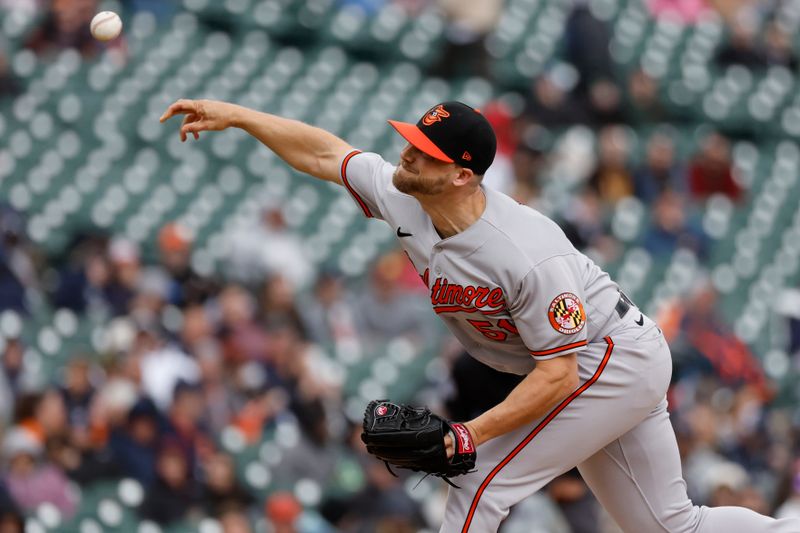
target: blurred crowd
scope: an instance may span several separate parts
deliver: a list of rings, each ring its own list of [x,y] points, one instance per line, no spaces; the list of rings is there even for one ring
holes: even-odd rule
[[[288,229],[280,206],[265,206],[255,221],[231,234],[220,274],[204,272],[192,262],[193,235],[177,221],[160,228],[150,253],[122,237],[89,231],[75,236],[61,256],[47,256],[26,237],[26,216],[3,204],[0,212],[0,370],[0,533],[22,531],[25,518],[47,502],[68,521],[79,509],[82,487],[127,477],[145,488],[136,508],[139,517],[163,525],[210,516],[220,521],[226,532],[269,531],[277,532],[413,532],[436,527],[444,491],[410,490],[407,476],[394,477],[366,454],[360,442],[357,413],[350,412],[341,360],[356,360],[401,336],[418,348],[438,346],[445,372],[431,377],[418,397],[457,419],[468,419],[501,400],[519,379],[493,371],[474,361],[436,328],[417,275],[403,254],[395,250],[380,256],[363,280],[348,280],[336,269],[313,267],[301,240]],[[557,219],[575,245],[605,265],[618,261],[624,247],[612,227],[613,214],[626,205],[642,205],[645,216],[632,241],[658,260],[667,260],[679,249],[689,250],[704,262],[713,246],[698,217],[711,196],[727,198],[735,208],[747,202],[747,185],[740,180],[731,154],[735,133],[702,128],[687,141],[681,116],[672,116],[661,100],[663,86],[643,68],[620,74],[609,54],[610,28],[593,15],[588,3],[577,0],[565,26],[563,58],[532,79],[521,98],[492,101],[483,109],[498,133],[498,156],[485,182]],[[690,493],[698,505],[743,505],[763,513],[800,517],[800,410],[773,407],[776,390],[761,368],[760,356],[738,339],[724,317],[713,284],[700,275],[689,294],[662,307],[657,318],[670,342],[675,362],[670,404]],[[690,25],[714,9],[725,19],[730,35],[714,57],[719,66],[738,64],[754,70],[776,64],[797,70],[791,37],[773,16],[781,1],[648,0],[652,16],[677,16]],[[532,523],[549,532],[607,533],[615,530],[575,471],[569,472],[514,510],[502,531],[530,531]],[[491,78],[491,60],[483,43],[500,18],[503,1],[438,1],[446,20],[444,48],[429,73],[449,78],[476,74]],[[43,57],[66,46],[90,56],[100,49],[88,33],[88,22],[98,8],[95,0],[0,0],[0,10],[31,9],[41,20],[25,44]],[[48,309],[66,310],[83,320],[105,325],[102,341],[65,354],[60,371],[50,380],[30,368],[30,348],[22,324]],[[272,470],[267,488],[251,481],[227,435],[247,448],[289,432],[288,445],[265,460]],[[12,73],[0,40],[0,98],[9,98],[25,89]],[[129,0],[118,3],[127,13],[144,8],[166,18],[179,7],[175,1]],[[793,320],[787,351],[800,360],[800,320]],[[307,480],[324,494],[314,501],[289,481]],[[383,1],[347,0],[375,13]],[[396,2],[413,11],[432,2],[400,0]],[[569,190],[565,196],[548,196],[561,183]]]
[[[208,515],[218,518],[231,531],[247,531],[259,493],[244,488],[234,459],[223,447],[219,436],[232,430],[246,446],[257,446],[281,425],[295,427],[300,438],[283,456],[273,475],[279,480],[309,479],[323,488],[343,461],[357,465],[358,477],[348,494],[327,507],[332,523],[352,523],[350,531],[373,531],[371,519],[348,508],[357,500],[375,498],[371,483],[402,493],[402,485],[370,463],[357,437],[360,427],[344,415],[343,378],[323,348],[356,357],[387,339],[403,336],[422,346],[435,340],[428,312],[419,294],[424,289],[401,252],[381,256],[370,273],[368,283],[358,291],[347,289],[341,274],[330,269],[313,274],[313,288],[298,296],[293,281],[292,266],[284,262],[302,254],[299,241],[286,234],[283,248],[278,234],[273,240],[251,241],[255,261],[240,254],[231,259],[228,279],[199,275],[191,265],[192,236],[176,222],[163,227],[158,234],[158,263],[143,265],[137,245],[118,237],[90,233],[76,238],[63,259],[42,261],[23,236],[21,215],[6,207],[3,212],[3,270],[0,274],[0,309],[25,321],[41,302],[108,325],[100,348],[71,354],[54,382],[46,382],[26,370],[24,338],[5,333],[0,371],[0,424],[5,428],[0,449],[3,460],[2,491],[8,495],[4,516],[10,522],[48,502],[56,506],[65,520],[75,513],[78,498],[69,481],[85,486],[101,480],[135,478],[146,490],[139,511],[141,517],[163,524]],[[293,495],[281,491],[268,499],[263,510],[276,531],[292,531],[302,508]],[[283,251],[278,265],[257,262],[265,249]],[[386,494],[387,515],[374,520],[390,520],[396,497]],[[265,209],[264,220],[275,222],[275,209]],[[249,235],[232,237],[233,250]]]

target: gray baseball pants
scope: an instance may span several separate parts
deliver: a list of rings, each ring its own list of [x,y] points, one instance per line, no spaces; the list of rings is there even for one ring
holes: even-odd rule
[[[495,533],[512,506],[540,489],[555,477],[576,466],[599,501],[626,533],[800,533],[800,519],[775,520],[744,508],[732,507],[711,508],[694,506],[688,498],[675,435],[669,420],[665,395],[670,380],[672,364],[669,348],[660,330],[646,316],[642,325],[639,310],[633,308],[612,326],[603,341],[591,343],[579,356],[581,386],[542,419],[485,443],[478,448],[476,472],[453,479],[462,488],[449,490],[442,533]]]

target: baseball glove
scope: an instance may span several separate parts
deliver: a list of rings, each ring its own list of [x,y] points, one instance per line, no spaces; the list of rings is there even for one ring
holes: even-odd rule
[[[474,469],[476,458],[476,450],[469,431],[464,425],[445,420],[434,414],[428,409],[395,404],[385,400],[373,400],[368,405],[364,415],[363,430],[361,437],[369,453],[384,461],[391,472],[389,465],[422,472],[439,477],[455,487],[449,478],[467,473]],[[455,449],[453,458],[447,459],[444,438],[447,432],[452,432]]]

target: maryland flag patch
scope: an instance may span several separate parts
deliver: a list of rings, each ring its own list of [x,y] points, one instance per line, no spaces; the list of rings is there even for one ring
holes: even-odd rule
[[[550,304],[548,311],[548,316],[550,323],[554,329],[563,334],[568,335],[574,334],[582,330],[586,322],[586,317],[583,306],[579,298],[575,295],[571,293],[566,292],[557,296]]]

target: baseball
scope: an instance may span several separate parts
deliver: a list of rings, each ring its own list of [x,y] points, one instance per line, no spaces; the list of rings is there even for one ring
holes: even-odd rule
[[[100,41],[108,41],[116,38],[121,33],[122,27],[122,22],[120,18],[116,13],[109,11],[103,11],[94,16],[90,24],[90,29],[93,36]]]

